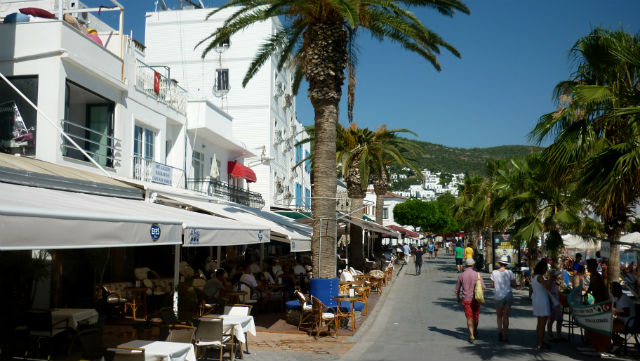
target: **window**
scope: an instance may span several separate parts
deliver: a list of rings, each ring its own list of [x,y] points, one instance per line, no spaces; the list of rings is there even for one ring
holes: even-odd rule
[[[11,148],[20,148],[20,153],[24,155],[35,155],[35,143],[37,116],[36,110],[32,107],[16,92],[5,82],[0,80],[0,150],[12,153],[16,153],[16,149]],[[38,95],[38,76],[7,77],[30,101],[37,105]]]
[[[136,125],[134,129],[134,157],[150,160],[154,160],[154,147],[155,133],[153,130],[140,126]]]
[[[296,207],[302,207],[303,202],[302,195],[302,185],[298,183],[296,183],[295,194],[295,203]]]
[[[197,151],[193,151],[192,158],[192,165],[194,172],[193,176],[195,179],[199,179],[203,178],[203,169],[204,157],[203,153]]]
[[[172,140],[168,139],[165,142],[165,158],[164,160],[165,164],[168,164],[168,161],[170,153],[172,146]]]
[[[63,122],[65,132],[91,157],[101,166],[114,167],[114,159],[117,155],[117,147],[114,136],[114,115],[115,103],[104,97],[67,79],[65,98],[65,118]],[[83,154],[65,139],[63,143],[63,155],[75,159],[88,161]]]
[[[305,188],[305,201],[304,199],[305,204],[305,208],[310,209],[311,207],[311,191],[309,188]]]
[[[229,70],[227,69],[216,69],[215,91],[220,92],[228,92],[229,90]]]
[[[295,160],[296,158],[296,164],[297,164],[302,161],[302,145],[298,145],[296,148],[296,155]]]
[[[384,207],[383,210],[383,219],[389,219],[389,211],[388,207]]]
[[[305,169],[307,173],[310,173],[311,169],[310,160],[310,153],[309,151],[305,151],[305,159],[306,157],[305,164]]]

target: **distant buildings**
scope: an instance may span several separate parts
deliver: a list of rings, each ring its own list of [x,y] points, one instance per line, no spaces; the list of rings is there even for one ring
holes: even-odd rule
[[[410,185],[408,189],[400,191],[395,191],[396,194],[407,198],[416,198],[430,201],[434,201],[441,195],[447,192],[457,197],[458,193],[458,185],[462,184],[464,177],[464,173],[454,174],[450,174],[439,172],[432,172],[426,169],[425,168],[422,172],[424,179],[423,184],[414,185]],[[407,179],[405,174],[391,174],[391,180]],[[451,180],[445,185],[441,184],[441,176],[451,177]]]

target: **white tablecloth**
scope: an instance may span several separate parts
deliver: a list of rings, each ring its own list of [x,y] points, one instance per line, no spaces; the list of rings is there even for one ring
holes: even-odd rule
[[[242,343],[246,343],[245,333],[249,332],[254,336],[256,336],[256,329],[254,321],[253,316],[225,315],[214,315],[223,319],[223,326],[225,331],[232,328],[235,336],[238,341]],[[204,318],[199,319],[205,322],[212,319]]]
[[[65,308],[58,309],[54,309],[51,311],[52,317],[52,323],[57,325],[59,321],[61,325],[65,323],[60,321],[66,321],[66,326],[73,329],[77,328],[78,324],[95,324],[98,322],[99,316],[98,312],[94,309]]]
[[[143,348],[145,351],[145,361],[197,361],[193,345],[188,343],[183,343],[160,341],[135,340],[119,345],[119,346]]]

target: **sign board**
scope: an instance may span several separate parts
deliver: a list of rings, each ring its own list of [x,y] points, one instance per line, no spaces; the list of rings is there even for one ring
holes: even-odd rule
[[[513,246],[510,234],[498,234],[494,233],[492,236],[493,240],[494,266],[495,266],[500,258],[504,256],[507,258],[509,267],[513,267],[517,265],[519,261],[519,248]]]
[[[152,182],[167,185],[172,185],[172,167],[163,164],[152,162],[151,167],[152,178]]]
[[[610,257],[610,242],[606,241],[601,241],[601,246],[600,253],[601,257],[609,259]]]

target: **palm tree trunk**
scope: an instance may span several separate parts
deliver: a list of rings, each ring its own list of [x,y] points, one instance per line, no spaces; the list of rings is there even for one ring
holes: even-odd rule
[[[312,195],[313,201],[312,205],[313,223],[312,254],[313,271],[314,277],[331,278],[336,276],[336,201],[337,179],[335,175],[336,169],[336,126],[339,114],[339,103],[341,96],[347,55],[347,35],[341,23],[337,22],[333,24],[321,24],[310,26],[304,35],[305,50],[303,62],[304,75],[309,84],[308,95],[314,109],[315,130]]]
[[[604,220],[606,234],[608,239],[612,241],[610,248],[610,254],[608,262],[608,273],[607,277],[609,286],[613,282],[619,280],[620,274],[620,245],[616,243],[612,243],[619,241],[622,225],[627,222],[627,216],[617,217],[613,216],[611,220]]]
[[[349,255],[349,265],[357,270],[364,271],[363,239],[362,234],[362,228],[351,223],[350,230]],[[361,198],[355,198],[351,200],[350,218],[356,220],[362,220],[363,210],[362,211],[363,199]]]

